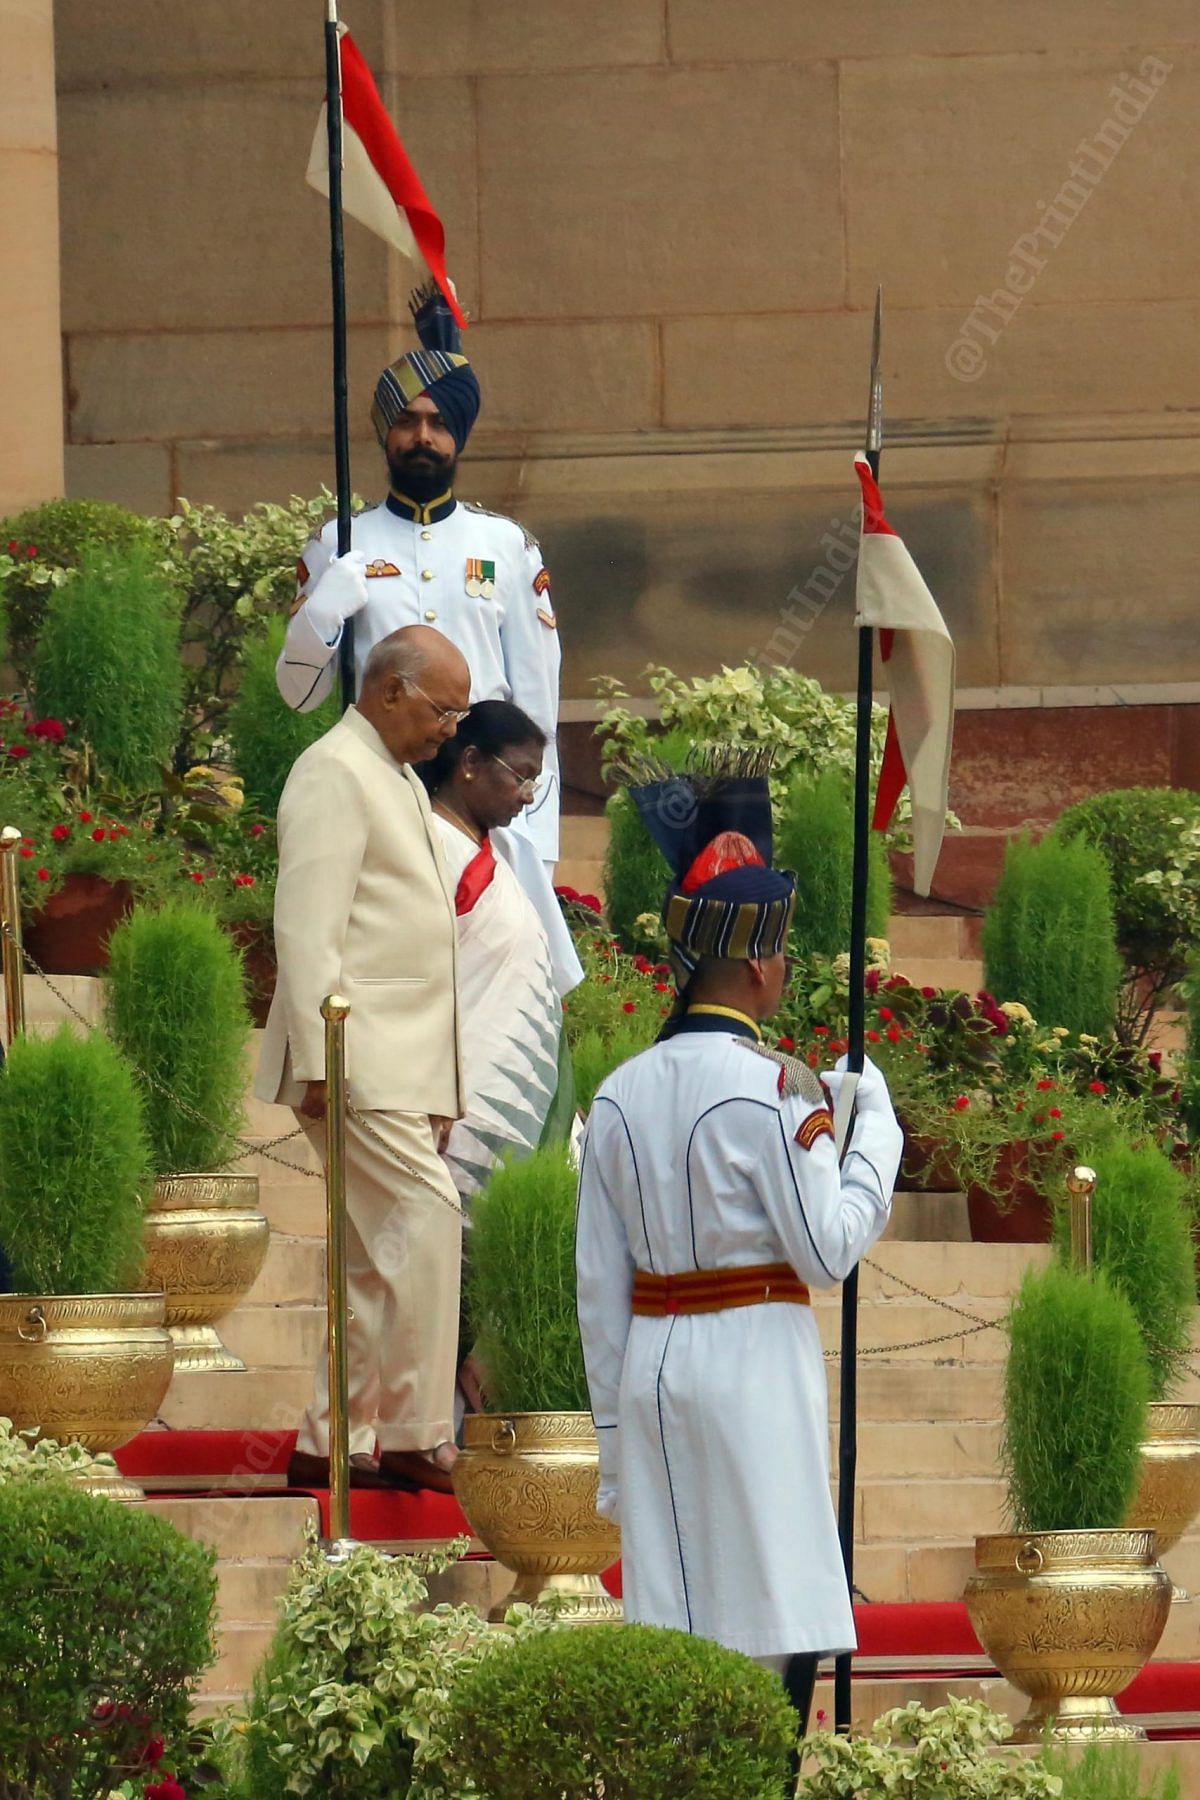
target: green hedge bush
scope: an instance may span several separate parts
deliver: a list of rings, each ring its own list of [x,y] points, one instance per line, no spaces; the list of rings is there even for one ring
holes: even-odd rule
[[[794,776],[781,803],[773,858],[778,867],[791,870],[796,874],[797,898],[789,948],[794,955],[834,957],[849,949],[850,939],[854,825],[852,787],[843,770],[831,766],[814,776],[801,773]],[[869,837],[867,935],[887,938],[891,908],[891,884],[885,838],[874,831]]]
[[[101,777],[135,789],[157,788],[171,762],[181,722],[183,686],[178,598],[147,552],[135,549],[122,555],[100,550],[87,551],[74,577],[50,592],[34,657],[33,686],[40,714],[59,720],[92,747]]]
[[[1149,1370],[1138,1321],[1128,1300],[1100,1270],[1090,1274],[1053,1264],[1044,1271],[1027,1273],[1008,1318],[1009,1350],[1005,1373],[1001,1462],[1007,1479],[1008,1505],[1014,1529],[1025,1532],[1119,1528],[1125,1520],[1139,1480],[1149,1392]]]
[[[1141,882],[1140,876],[1164,868],[1179,839],[1180,825],[1200,822],[1200,794],[1188,789],[1158,788],[1130,788],[1099,794],[1064,811],[1055,829],[1060,836],[1083,836],[1103,854],[1111,880],[1117,940],[1123,954],[1133,966],[1149,970],[1168,962],[1177,968],[1184,946],[1181,942],[1174,889]]]
[[[338,702],[332,697],[309,713],[294,712],[284,701],[276,685],[275,668],[286,634],[286,619],[277,616],[249,641],[243,653],[240,686],[229,713],[228,730],[236,773],[241,775],[247,806],[273,816],[290,768],[301,752],[337,722],[339,714]]]
[[[3,592],[8,621],[9,651],[23,681],[27,681],[48,600],[65,575],[96,550],[109,550],[121,558],[136,550],[153,551],[158,542],[158,524],[115,504],[89,500],[56,499],[0,520],[0,552],[8,551],[13,565],[3,578]]]
[[[641,1625],[573,1630],[531,1637],[465,1672],[451,1691],[446,1726],[451,1765],[486,1800],[587,1800],[602,1792],[607,1800],[784,1800],[788,1754],[795,1742],[797,1719],[777,1678],[738,1653],[699,1637]]]
[[[138,907],[113,933],[109,946],[110,967],[105,986],[107,1025],[112,1037],[132,1065],[142,1093],[155,1175],[211,1171],[225,1167],[235,1156],[234,1140],[245,1126],[244,1099],[251,1024],[240,955],[212,912],[202,905],[180,899],[157,910]],[[172,1105],[163,1090],[184,1103]]]
[[[133,1769],[151,1739],[185,1737],[195,1680],[213,1660],[216,1605],[215,1551],[185,1537],[164,1519],[56,1481],[32,1483],[15,1480],[0,1488],[0,1800],[102,1800]]]
[[[144,1203],[149,1173],[149,1152],[141,1101],[130,1069],[115,1046],[99,1032],[78,1039],[65,1023],[52,1038],[19,1037],[11,1047],[0,1083],[0,1238],[10,1263],[12,1291],[35,1294],[98,1294],[127,1291],[141,1264]]]
[[[983,934],[984,986],[1001,1002],[1020,1000],[1044,1028],[1065,1027],[1071,1032],[1108,1036],[1114,1028],[1121,966],[1114,935],[1111,888],[1103,855],[1083,839],[1050,835],[1037,842],[1023,836],[1010,841],[995,898],[986,915]]]
[[[564,1145],[540,1147],[531,1157],[499,1165],[474,1203],[466,1281],[465,1306],[478,1334],[477,1351],[487,1374],[488,1406],[495,1411],[587,1411],[589,1402],[576,1314],[574,1249],[577,1171]]]

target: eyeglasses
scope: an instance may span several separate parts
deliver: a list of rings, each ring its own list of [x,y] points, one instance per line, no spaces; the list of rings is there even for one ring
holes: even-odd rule
[[[531,799],[535,797],[542,783],[543,776],[531,777],[522,776],[498,754],[492,753],[492,759],[513,776],[518,785],[518,792],[527,792]]]
[[[401,677],[406,686],[424,698],[433,709],[440,724],[450,722],[456,725],[467,718],[470,708],[456,709],[439,705],[411,678]]]

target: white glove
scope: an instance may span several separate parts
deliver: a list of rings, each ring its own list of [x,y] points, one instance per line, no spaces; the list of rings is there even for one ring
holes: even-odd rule
[[[868,1057],[864,1056],[864,1065],[855,1093],[856,1106],[859,1111],[883,1111],[890,1115],[891,1105],[886,1082],[882,1072]],[[834,1070],[823,1074],[822,1078],[829,1088],[836,1106],[843,1076],[847,1067],[847,1059],[844,1055],[838,1062]]]
[[[369,598],[365,552],[351,549],[345,556],[333,558],[308,597],[306,604],[309,623],[326,642],[332,643],[339,635],[344,622],[366,606]]]

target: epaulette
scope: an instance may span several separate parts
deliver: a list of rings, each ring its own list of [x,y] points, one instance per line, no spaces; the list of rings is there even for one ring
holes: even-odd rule
[[[535,551],[540,548],[539,543],[520,521],[490,509],[475,501],[467,500],[462,503],[466,510],[475,514],[501,520],[516,527],[521,532],[526,550]]]
[[[813,1106],[825,1106],[828,1102],[826,1092],[817,1074],[803,1061],[785,1052],[745,1038],[735,1040],[749,1050],[775,1063],[779,1069],[778,1093],[780,1098],[800,1097]]]

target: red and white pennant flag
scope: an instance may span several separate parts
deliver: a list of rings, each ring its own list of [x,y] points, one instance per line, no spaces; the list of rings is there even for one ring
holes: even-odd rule
[[[858,627],[877,627],[888,680],[890,708],[884,754],[876,795],[873,829],[884,830],[890,824],[906,781],[911,794],[915,892],[929,894],[944,834],[954,713],[955,657],[954,645],[937,606],[904,543],[885,518],[882,497],[865,454],[855,457],[863,501],[856,595]]]
[[[467,327],[445,267],[445,236],[443,226],[391,121],[366,63],[345,26],[339,26],[343,123],[342,146],[342,209],[415,263],[424,266],[443,293],[459,326]],[[329,192],[327,103],[322,106],[306,176],[308,183],[327,197]]]

